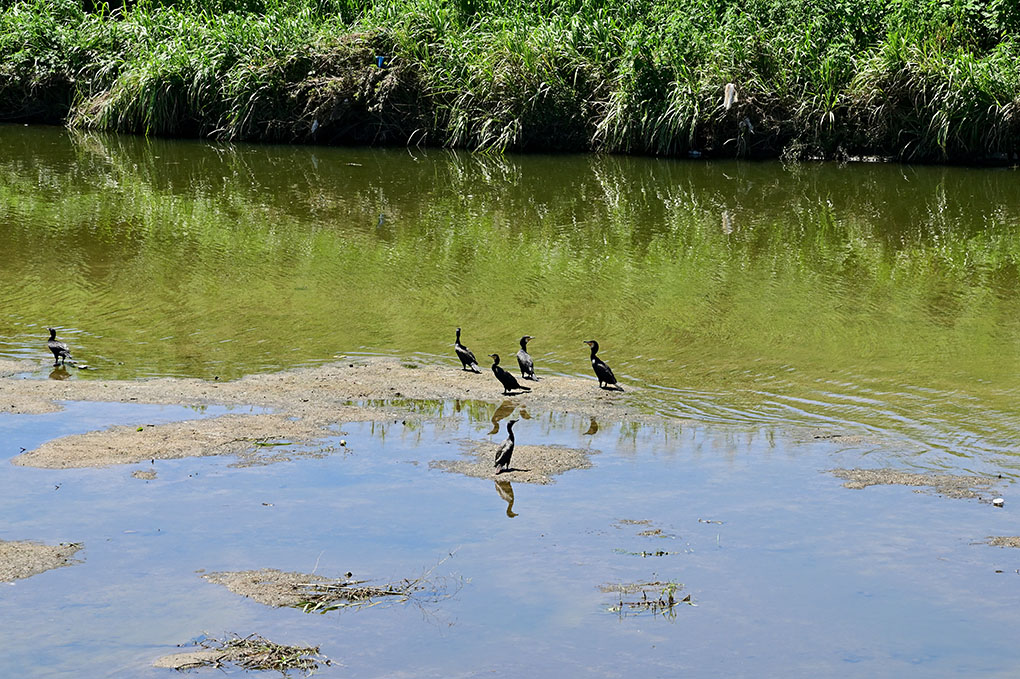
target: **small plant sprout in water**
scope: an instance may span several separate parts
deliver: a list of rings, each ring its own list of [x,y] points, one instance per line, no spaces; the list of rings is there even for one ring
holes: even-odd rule
[[[684,584],[674,581],[653,581],[624,584],[608,584],[600,586],[600,590],[606,593],[617,593],[619,600],[608,606],[607,610],[622,617],[646,613],[660,615],[673,619],[676,615],[676,607],[680,604],[695,605],[690,594],[681,597],[679,593],[683,590]]]

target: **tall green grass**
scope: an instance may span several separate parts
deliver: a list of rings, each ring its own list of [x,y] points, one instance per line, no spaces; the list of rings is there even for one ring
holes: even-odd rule
[[[67,121],[71,126],[151,134],[295,142],[421,144],[496,150],[587,150],[675,155],[694,151],[718,155],[814,157],[891,156],[917,161],[972,161],[993,157],[1011,159],[1020,149],[1019,5],[1009,0],[434,0],[85,0],[0,0],[0,119]],[[740,98],[729,110],[722,106],[723,87],[732,81]],[[386,68],[376,66],[376,56],[387,57]]]

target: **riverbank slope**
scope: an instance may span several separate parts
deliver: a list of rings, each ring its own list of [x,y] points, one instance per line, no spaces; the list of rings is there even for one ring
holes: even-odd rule
[[[809,2],[699,0],[592,3],[584,0],[547,0],[537,3],[419,0],[203,0],[128,3],[7,0],[0,16],[0,120],[59,123],[81,128],[184,137],[324,144],[438,145],[473,149],[590,151],[674,155],[844,158],[874,156],[933,162],[1012,162],[1020,148],[1020,84],[1015,77],[1020,9],[998,0],[949,3],[936,0],[889,0]],[[734,84],[736,99],[724,97],[727,83]]]

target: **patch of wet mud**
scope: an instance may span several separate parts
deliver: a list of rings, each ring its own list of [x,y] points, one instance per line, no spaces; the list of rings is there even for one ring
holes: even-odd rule
[[[0,581],[5,582],[27,578],[54,569],[72,565],[79,562],[72,558],[84,545],[76,543],[63,543],[51,546],[29,541],[0,541]]]
[[[1020,536],[991,536],[986,539],[987,544],[993,546],[1009,548],[1020,548]]]
[[[865,436],[858,434],[853,434],[840,432],[824,431],[813,431],[810,434],[812,440],[818,441],[822,440],[842,444],[850,445],[873,444],[881,443],[878,439],[872,436]]]
[[[39,368],[39,362],[31,360],[20,360],[0,359],[0,378],[22,373],[30,372]]]
[[[374,604],[383,599],[400,602],[414,600],[418,603],[437,601],[447,597],[445,578],[430,579],[434,567],[417,578],[376,586],[365,580],[355,580],[350,572],[340,578],[331,579],[316,575],[267,569],[253,571],[212,573],[203,576],[207,581],[225,586],[233,593],[244,596],[264,605],[275,607],[297,607],[308,613],[319,613]]]
[[[619,519],[614,525],[615,528],[620,529],[627,527],[638,527],[644,529],[639,531],[635,534],[640,537],[650,537],[674,539],[676,536],[660,528],[654,526],[652,520],[642,519]]]
[[[234,659],[234,655],[221,650],[207,649],[202,649],[166,655],[156,659],[153,663],[153,667],[181,671],[203,667],[217,667],[230,662]]]
[[[249,598],[263,605],[274,607],[293,607],[302,605],[307,598],[307,584],[327,584],[333,580],[313,574],[305,574],[297,572],[286,572],[275,569],[261,569],[237,572],[216,572],[203,575],[204,579],[212,583],[222,585],[235,594]]]
[[[977,476],[906,472],[894,469],[833,469],[830,473],[845,480],[844,487],[852,489],[861,489],[875,485],[896,485],[918,487],[915,492],[932,492],[947,497],[961,499],[981,499],[988,502],[980,493],[994,487],[998,480]]]
[[[137,470],[132,473],[132,477],[137,479],[144,480],[155,480],[157,477],[157,472],[152,470]]]
[[[230,415],[213,418],[144,426],[118,426],[103,430],[68,436],[48,441],[37,448],[14,457],[12,464],[42,468],[77,468],[133,463],[157,459],[172,459],[220,455],[236,455],[281,442],[304,442],[333,435],[335,432],[278,414]],[[349,417],[361,414],[351,412]]]
[[[429,412],[408,412],[407,402],[466,399],[551,412],[577,414],[607,422],[661,422],[661,418],[640,409],[633,395],[641,389],[620,392],[600,390],[594,381],[575,377],[546,377],[528,394],[507,400],[494,376],[461,371],[444,365],[417,364],[390,358],[373,358],[276,373],[247,376],[232,383],[170,378],[135,381],[81,380],[63,381],[0,378],[0,412],[39,413],[59,410],[59,401],[111,401],[192,406],[224,405],[263,408],[274,413],[248,416],[235,415],[149,427],[120,427],[53,440],[14,459],[14,464],[50,468],[84,467],[196,456],[250,453],[266,442],[285,440],[292,443],[306,443],[336,434],[333,428],[340,423],[389,419],[429,419]],[[516,454],[522,462],[515,467],[534,470],[509,472],[511,480],[547,484],[551,476],[567,470],[590,467],[585,455],[561,449],[522,446]],[[493,477],[470,464],[451,463],[456,468],[443,467],[473,476]],[[249,464],[264,463],[266,457],[247,457]],[[276,460],[291,459],[277,450]]]
[[[275,670],[285,675],[292,670],[299,670],[308,675],[318,669],[320,663],[327,666],[332,662],[321,654],[319,647],[293,646],[274,643],[255,633],[246,637],[232,637],[223,641],[205,638],[195,644],[200,647],[194,650],[163,656],[153,662],[154,667],[181,671],[206,667],[222,669],[231,664],[246,670],[258,671]]]
[[[589,457],[597,451],[573,449],[559,446],[527,445],[519,445],[514,448],[510,470],[497,474],[494,465],[494,457],[497,446],[490,443],[479,442],[470,444],[470,448],[461,460],[437,460],[429,462],[431,468],[476,478],[547,485],[554,482],[554,477],[567,471],[591,468],[592,464]]]
[[[631,386],[627,392],[601,390],[594,380],[576,377],[550,376],[533,385],[533,392],[507,399],[502,394],[502,387],[488,371],[478,374],[462,371],[448,365],[416,363],[383,357],[366,358],[276,373],[252,375],[230,382],[172,378],[130,381],[90,379],[65,381],[0,379],[0,412],[40,413],[54,411],[56,401],[71,400],[116,401],[182,405],[247,405],[282,411],[318,423],[335,422],[338,418],[336,408],[360,401],[469,399],[500,404],[507,400],[536,409],[577,414],[596,418],[600,421],[658,421],[658,417],[639,408],[635,396],[643,390]],[[374,406],[391,414],[402,413],[400,409]]]

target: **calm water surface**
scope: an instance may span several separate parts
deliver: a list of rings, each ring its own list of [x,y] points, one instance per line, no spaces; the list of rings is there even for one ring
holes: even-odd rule
[[[130,478],[132,469],[40,470],[0,465],[0,538],[84,542],[83,563],[0,587],[0,674],[23,677],[167,677],[148,663],[198,635],[258,632],[279,642],[316,644],[342,664],[322,671],[329,677],[636,676],[1012,676],[1020,656],[1015,640],[1020,562],[1013,552],[980,544],[986,536],[1018,534],[1009,485],[1005,509],[882,487],[848,492],[826,470],[840,466],[889,466],[1016,475],[1020,374],[1020,201],[1013,170],[682,162],[639,158],[470,156],[443,152],[237,146],[67,134],[54,128],[0,127],[0,357],[39,360],[33,379],[49,377],[45,327],[52,325],[94,371],[72,371],[71,379],[187,376],[228,378],[336,360],[342,354],[383,353],[457,364],[451,346],[457,325],[476,354],[514,353],[519,336],[530,333],[538,372],[589,375],[585,339],[596,338],[621,381],[646,385],[648,406],[679,419],[676,428],[605,424],[592,436],[589,421],[549,414],[517,425],[521,440],[593,449],[593,469],[565,474],[551,487],[516,485],[512,514],[494,484],[429,469],[429,460],[457,458],[465,441],[488,440],[493,406],[427,403],[448,417],[424,426],[355,424],[343,427],[349,452],[241,470],[222,458],[160,461],[155,482]],[[452,552],[436,573],[460,584],[454,597],[429,607],[391,606],[319,616],[263,607],[201,580],[195,571],[277,568],[393,580],[416,575]],[[1,459],[55,437],[116,424],[150,423],[219,414],[142,405],[70,404],[60,413],[36,416],[0,414]],[[679,580],[695,601],[672,618],[615,616],[600,583]],[[647,537],[623,519],[650,521],[668,537]],[[866,434],[848,442],[812,438],[818,432]]]
[[[476,354],[514,353],[518,337],[529,333],[539,371],[588,374],[586,339],[596,337],[618,377],[662,386],[655,403],[662,411],[715,422],[790,423],[895,434],[933,464],[951,464],[959,456],[1015,470],[1015,435],[1020,423],[1020,205],[1016,171],[921,167],[752,164],[579,156],[494,158],[438,152],[214,145],[123,137],[72,136],[60,129],[0,127],[0,290],[0,356],[41,358],[48,324],[98,371],[78,377],[235,376],[333,360],[339,352],[418,353],[452,362],[453,329],[459,325]]]
[[[434,425],[346,424],[347,453],[239,470],[220,457],[176,460],[109,469],[61,471],[6,467],[0,475],[1,537],[84,542],[83,562],[0,587],[0,628],[5,642],[0,667],[5,676],[156,679],[173,673],[149,667],[153,660],[200,636],[259,633],[278,642],[315,644],[339,664],[319,672],[326,677],[725,677],[897,677],[1012,676],[1020,656],[1015,640],[1020,561],[1012,551],[977,544],[986,535],[1014,534],[1017,522],[1011,501],[1004,510],[891,488],[848,491],[819,468],[861,462],[868,449],[778,438],[765,431],[691,427],[669,433],[652,427],[604,426],[592,437],[587,419],[551,415],[521,421],[519,437],[591,449],[595,468],[565,474],[552,486],[513,484],[512,513],[492,482],[429,469],[430,460],[458,458],[464,440],[484,440],[491,426],[486,415],[446,403],[435,406],[447,416]],[[202,571],[258,569],[265,567],[338,576],[348,571],[381,584],[435,569],[432,577],[453,597],[433,603],[394,605],[319,615],[262,606],[199,578]],[[675,616],[618,616],[600,584],[678,581],[697,606],[680,605]],[[125,422],[125,405],[70,404],[65,414],[0,417],[8,441],[35,442],[51,434],[54,421],[80,418],[83,408],[109,424]],[[137,422],[185,416],[175,410],[135,405]],[[155,482],[130,478],[133,468],[158,470]],[[658,528],[664,537],[639,535]]]

